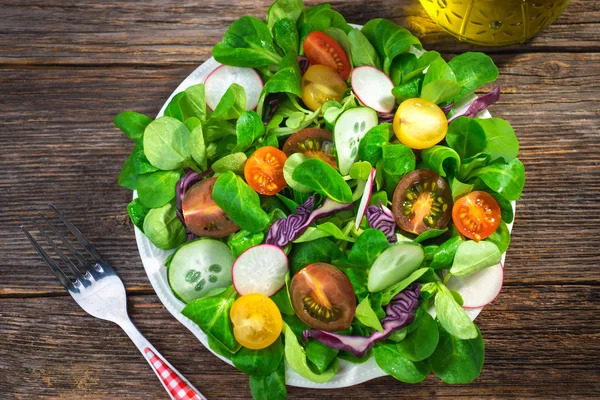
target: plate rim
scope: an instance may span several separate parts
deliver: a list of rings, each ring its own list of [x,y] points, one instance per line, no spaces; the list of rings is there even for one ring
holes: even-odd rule
[[[213,351],[208,344],[208,338],[198,325],[183,315],[181,311],[185,305],[169,290],[164,260],[173,250],[164,251],[156,248],[144,234],[134,225],[136,243],[143,266],[153,288],[161,302],[174,317],[184,326],[214,355],[229,365],[234,366],[231,361]],[[286,385],[306,388],[333,389],[353,386],[379,377],[388,375],[377,365],[373,356],[367,361],[361,364],[354,364],[345,360],[340,360],[339,370],[330,381],[323,383],[315,383],[301,376],[286,364]],[[204,82],[205,78],[220,65],[214,58],[210,58],[202,63],[180,83],[168,98],[155,118],[163,116],[166,108],[173,97],[190,86]],[[474,321],[484,307],[465,310]],[[480,118],[491,118],[491,114],[486,110],[480,114]],[[505,265],[506,251],[502,255],[502,264]],[[470,99],[463,101],[464,106],[477,95],[473,95]],[[133,199],[137,198],[137,191],[133,191]],[[513,222],[508,225],[509,231],[512,231]],[[412,49],[417,55],[422,51]],[[460,109],[462,104],[458,104],[455,108]],[[351,25],[360,29],[360,25]],[[514,211],[516,202],[512,202]]]

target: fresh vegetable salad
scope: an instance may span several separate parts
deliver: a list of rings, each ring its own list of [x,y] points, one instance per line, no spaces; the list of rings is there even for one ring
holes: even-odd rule
[[[480,307],[492,301],[501,290],[503,275],[501,256],[509,246],[513,207],[524,186],[524,166],[517,158],[519,146],[513,128],[504,119],[477,117],[501,94],[498,87],[478,98],[472,93],[497,79],[498,71],[491,58],[481,53],[465,53],[447,61],[434,51],[424,51],[418,39],[405,29],[381,17],[368,22],[359,30],[326,4],[306,9],[301,1],[278,0],[269,8],[265,22],[247,15],[234,22],[212,52],[220,64],[204,81],[174,96],[163,115],[155,120],[136,112],[125,112],[115,117],[115,124],[137,143],[123,167],[118,183],[138,193],[127,209],[134,224],[160,249],[176,249],[166,262],[168,280],[174,294],[186,304],[183,314],[199,325],[208,336],[211,349],[226,358],[250,377],[250,390],[256,399],[286,398],[284,362],[305,379],[320,383],[333,379],[340,359],[360,364],[372,356],[382,370],[403,382],[418,383],[432,372],[446,383],[471,383],[483,369],[484,353],[483,337],[464,309]]]

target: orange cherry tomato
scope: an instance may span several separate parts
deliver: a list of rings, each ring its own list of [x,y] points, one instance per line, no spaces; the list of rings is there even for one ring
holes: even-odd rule
[[[325,33],[318,31],[313,31],[307,36],[303,42],[303,48],[305,53],[311,64],[319,64],[328,66],[336,70],[344,81],[348,79],[351,71],[350,63],[346,54],[339,44],[335,40]]]
[[[234,337],[243,346],[247,348],[257,350],[265,348],[275,342],[282,332],[282,319],[281,314],[276,304],[268,297],[262,294],[247,294],[237,299],[232,306],[230,312],[230,316],[233,326]]]
[[[321,107],[326,102],[332,100],[340,101],[347,88],[346,83],[335,70],[325,65],[311,65],[302,78],[302,100],[309,109],[315,111]]]
[[[245,179],[252,189],[261,194],[266,195],[273,195],[279,192],[287,185],[283,173],[283,168],[287,157],[283,151],[271,146],[266,146],[258,149],[249,157],[245,164],[244,173]]]
[[[495,199],[489,194],[483,191],[475,191],[457,200],[452,209],[452,219],[458,231],[463,235],[478,242],[486,238],[496,231],[501,221],[501,211],[499,206]]]

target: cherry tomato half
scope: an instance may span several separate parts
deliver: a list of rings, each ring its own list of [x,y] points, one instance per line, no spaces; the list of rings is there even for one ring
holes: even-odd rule
[[[413,171],[402,178],[394,191],[392,209],[397,224],[400,229],[418,235],[430,229],[443,229],[450,220],[452,208],[452,198],[449,186],[442,177],[433,171],[421,169]]]
[[[333,141],[333,136],[331,132],[327,130],[318,128],[305,128],[293,134],[288,138],[283,147],[283,151],[288,157],[295,153],[301,153],[310,158],[318,158],[337,169],[337,165],[335,149]]]
[[[230,316],[233,326],[234,337],[243,346],[247,348],[256,350],[266,348],[276,341],[280,335],[282,330],[282,319],[281,314],[276,304],[268,297],[262,294],[247,294],[237,299],[233,304],[230,311]]]
[[[474,191],[456,201],[452,210],[452,219],[458,231],[463,235],[478,242],[486,238],[496,231],[501,221],[501,210],[496,200],[489,194],[483,191]]]
[[[266,195],[273,195],[279,192],[287,185],[283,173],[283,168],[287,157],[283,151],[271,146],[266,146],[258,149],[249,157],[245,164],[244,173],[245,179],[252,189],[261,194]]]
[[[318,109],[326,102],[330,100],[340,101],[347,88],[346,83],[334,69],[324,65],[311,65],[302,78],[302,99],[305,105],[310,109],[314,111]]]
[[[313,328],[329,331],[336,331],[345,329],[349,327],[354,317],[356,308],[356,297],[352,286],[348,278],[339,270],[330,264],[322,263],[313,263],[300,270],[293,278],[290,285],[291,300],[295,312],[302,321]]]
[[[346,54],[339,44],[335,40],[325,33],[318,31],[313,31],[307,36],[303,42],[303,48],[306,55],[312,65],[320,64],[328,66],[336,70],[344,81],[348,79],[351,71],[350,63]]]
[[[188,189],[182,200],[182,211],[185,223],[189,230],[198,236],[220,238],[225,237],[239,230],[240,229],[215,202],[212,197],[213,188],[217,178],[215,177],[198,182]]]
[[[447,119],[444,112],[434,103],[428,100],[417,98],[410,98],[401,103],[395,115],[393,122],[393,129],[399,141],[405,145],[414,149],[423,149],[430,148],[444,139],[446,135],[448,127]]]

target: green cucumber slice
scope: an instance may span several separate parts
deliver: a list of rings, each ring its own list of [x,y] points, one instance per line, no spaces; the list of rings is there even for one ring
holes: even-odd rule
[[[170,261],[168,269],[168,280],[171,288],[175,295],[183,301],[188,303],[206,295],[210,290],[221,287],[226,287],[232,285],[232,277],[231,273],[234,258],[228,246],[222,242],[212,239],[200,239],[185,244],[177,250]]]
[[[379,292],[399,282],[407,277],[413,272],[418,269],[424,260],[425,256],[423,248],[417,243],[399,243],[385,250],[374,262],[369,272],[368,277],[367,287],[370,292]]]
[[[368,107],[356,107],[343,112],[337,120],[334,129],[334,140],[337,153],[339,171],[343,175],[348,175],[352,164],[358,160],[358,152],[359,142],[370,129],[378,124],[378,117],[376,112],[372,109]]]

